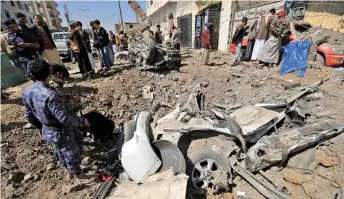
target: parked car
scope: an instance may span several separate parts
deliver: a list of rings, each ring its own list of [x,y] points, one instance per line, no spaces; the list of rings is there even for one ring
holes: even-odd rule
[[[334,45],[332,45],[328,43],[324,43],[317,47],[317,52],[316,61],[317,61],[328,67],[344,67],[344,46]]]
[[[52,37],[54,42],[55,42],[56,47],[61,59],[63,60],[67,59],[71,59],[71,52],[69,40],[67,36],[67,32],[54,32],[56,33],[52,33]]]
[[[325,42],[325,43],[319,45],[316,50],[317,52],[316,61],[319,62],[325,66],[330,67],[335,67],[333,68],[340,67],[344,67],[344,48],[343,46],[335,45],[330,44]],[[290,40],[295,41],[299,40],[298,32],[306,31],[309,28],[311,28],[310,24],[308,24],[304,22],[294,21],[296,22],[291,23],[291,31]],[[320,30],[318,34],[321,34]],[[317,32],[313,33],[314,34]]]

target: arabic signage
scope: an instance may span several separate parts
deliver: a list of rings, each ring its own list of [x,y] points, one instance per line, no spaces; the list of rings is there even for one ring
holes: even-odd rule
[[[128,1],[128,3],[132,9],[139,19],[143,19],[147,17],[146,14],[137,2],[138,1]]]

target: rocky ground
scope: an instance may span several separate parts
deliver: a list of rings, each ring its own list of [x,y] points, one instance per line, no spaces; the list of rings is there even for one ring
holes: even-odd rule
[[[125,64],[117,63],[114,68],[115,74],[108,77],[97,76],[97,78],[89,81],[83,81],[79,74],[74,74],[75,81],[68,84],[65,88],[67,92],[79,95],[87,107],[83,112],[85,113],[91,110],[97,110],[116,121],[117,127],[140,111],[150,111],[156,120],[172,110],[178,102],[182,106],[186,101],[189,95],[196,87],[200,87],[206,96],[206,105],[211,107],[215,104],[233,105],[238,104],[242,106],[258,103],[274,103],[281,102],[295,92],[295,88],[288,88],[294,84],[309,85],[323,79],[324,83],[320,86],[317,97],[310,99],[303,99],[306,115],[306,123],[310,124],[324,121],[344,121],[343,75],[314,62],[310,62],[304,78],[297,77],[297,72],[280,77],[278,68],[269,68],[257,69],[249,64],[229,67],[230,60],[229,55],[212,52],[210,58],[212,66],[201,66],[200,61],[200,55],[194,50],[183,50],[184,59],[180,71],[145,72],[139,71],[134,68],[126,68]],[[100,183],[93,183],[88,185],[76,186],[75,179],[70,179],[66,173],[65,169],[57,164],[53,151],[44,141],[39,138],[37,130],[26,128],[21,97],[22,89],[31,84],[31,81],[21,85],[7,90],[10,94],[9,99],[1,103],[1,198],[91,198]],[[292,198],[334,198],[340,187],[344,187],[344,138],[342,136],[324,143],[316,149],[317,167],[313,172],[304,173],[288,167],[280,171],[270,169],[261,173],[276,186],[288,192]],[[264,198],[242,178],[236,176],[232,193],[226,193],[219,195],[208,194],[207,198],[236,198],[237,191],[245,192],[247,198]],[[91,140],[86,140],[83,165],[89,165],[91,153],[98,150]],[[203,197],[188,193],[188,198]],[[282,128],[291,128],[287,124]],[[93,170],[99,169],[95,164]],[[72,68],[76,66],[68,64]]]

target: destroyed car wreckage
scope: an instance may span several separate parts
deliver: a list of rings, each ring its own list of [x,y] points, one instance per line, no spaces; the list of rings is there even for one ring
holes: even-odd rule
[[[137,183],[144,183],[148,176],[171,169],[174,174],[186,173],[189,177],[188,182],[189,187],[200,189],[212,188],[216,191],[223,190],[229,191],[233,184],[233,178],[235,174],[240,175],[259,191],[264,196],[270,198],[289,198],[286,194],[279,191],[273,186],[262,183],[251,173],[270,166],[277,165],[283,166],[289,156],[309,147],[336,136],[344,131],[344,123],[325,123],[279,132],[277,126],[287,115],[292,121],[298,110],[293,105],[296,100],[307,94],[314,92],[320,83],[303,88],[286,100],[284,104],[257,104],[253,106],[246,106],[238,109],[229,115],[215,110],[205,112],[202,98],[203,94],[199,90],[190,96],[188,106],[183,112],[178,105],[174,111],[155,122],[151,123],[151,116],[149,112],[142,112],[135,116],[132,121],[124,122],[124,136],[123,145],[120,145],[120,159],[126,174],[129,178]],[[190,107],[192,101],[196,106]],[[269,135],[265,135],[269,132],[273,132]]]
[[[118,58],[124,58],[130,61],[131,65],[136,65],[140,69],[144,70],[155,69],[172,69],[179,70],[180,65],[182,58],[180,52],[176,47],[177,46],[175,40],[169,39],[162,44],[158,44],[150,33],[149,28],[150,25],[143,22],[137,25],[130,31],[132,32],[128,40],[128,51],[119,52],[114,55]]]

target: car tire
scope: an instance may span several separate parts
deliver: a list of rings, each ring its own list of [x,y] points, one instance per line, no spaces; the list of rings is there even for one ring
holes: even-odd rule
[[[176,49],[177,49],[177,45],[176,41],[172,40],[173,39],[169,39],[165,41],[164,44],[171,47],[171,48]]]
[[[187,155],[186,168],[186,173],[189,177],[188,182],[189,187],[196,189],[200,189],[215,188],[215,184],[214,179],[205,179],[197,181],[196,179],[202,177],[200,176],[208,175],[209,171],[215,171],[222,170],[227,173],[231,172],[231,168],[229,163],[227,159],[221,154],[211,150],[212,149],[205,149],[193,152]],[[203,172],[199,169],[200,167],[204,168]]]
[[[220,170],[225,172],[230,175],[225,176],[226,183],[222,183],[223,185],[228,187],[229,182],[232,182],[231,167],[229,162],[224,155],[226,151],[225,147],[229,147],[232,145],[222,137],[218,136],[214,137],[191,140],[187,150],[186,165],[186,173],[189,177],[188,182],[189,187],[196,189],[200,189],[200,183],[196,187],[193,181],[195,177],[201,173],[195,171],[198,164],[204,165],[208,160],[212,160],[216,167],[211,167],[211,171]],[[207,188],[213,187],[219,185],[213,182],[212,186],[208,186]]]
[[[323,55],[319,53],[317,53],[315,61],[320,63],[321,64],[325,66],[325,59]]]
[[[150,38],[143,38],[143,40],[142,41],[145,46],[141,51],[142,57],[146,60],[152,60],[154,58],[155,54],[155,42]]]

